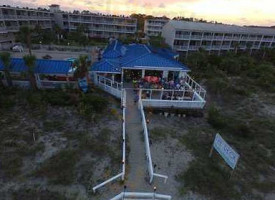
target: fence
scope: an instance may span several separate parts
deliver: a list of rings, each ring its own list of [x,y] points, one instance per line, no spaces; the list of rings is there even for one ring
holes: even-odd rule
[[[206,90],[203,88],[195,81],[187,74],[186,75],[186,85],[188,85],[190,89],[193,89],[195,93],[196,92],[203,100],[205,100],[206,94]]]
[[[123,192],[119,194],[110,200],[122,200],[127,198],[132,199],[146,199],[150,200],[148,199],[157,200],[171,200],[172,198],[172,197],[168,195],[164,195],[155,193],[147,193],[131,192]]]
[[[96,47],[91,46],[83,47],[79,46],[59,45],[47,45],[33,44],[32,47],[32,49],[45,49],[51,51],[64,51],[81,52],[79,51],[86,52],[90,52]]]
[[[126,159],[126,143],[125,122],[126,104],[126,91],[124,90],[122,90],[122,92],[121,96],[123,96],[122,101],[123,116],[122,121],[122,137],[123,141],[122,148],[122,172],[111,178],[107,180],[102,183],[99,184],[94,187],[93,188],[93,192],[95,193],[97,189],[98,189],[111,182],[121,177],[121,178],[124,182],[125,177],[125,173]]]
[[[109,93],[118,98],[123,98],[121,97],[122,91],[121,93],[122,88],[121,84],[117,82],[112,80],[99,75],[96,75],[95,81],[94,79],[95,84],[99,86],[100,88]]]
[[[147,162],[148,162],[148,170],[150,178],[150,183],[152,183],[153,179],[154,176],[164,178],[164,182],[166,183],[168,176],[163,175],[154,173],[152,163],[151,153],[150,151],[149,138],[148,133],[147,124],[144,112],[142,100],[140,98],[139,103],[139,107],[141,114],[142,118],[142,122],[144,135],[145,146]]]
[[[203,108],[206,102],[205,101],[197,92],[188,85],[185,89],[181,90],[161,89],[140,89],[140,95],[144,106],[147,107],[170,108],[172,107],[177,108],[195,109],[199,109]]]
[[[39,82],[40,88],[47,89],[65,88],[67,87],[68,88],[76,88],[77,86],[77,82],[75,81],[68,81],[70,82],[64,81],[44,81],[40,80]]]

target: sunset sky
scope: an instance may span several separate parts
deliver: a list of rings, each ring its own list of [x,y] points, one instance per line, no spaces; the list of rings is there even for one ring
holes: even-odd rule
[[[51,4],[59,4],[62,10],[66,10],[71,11],[75,9],[86,10],[115,14],[124,14],[128,15],[132,13],[139,13],[150,14],[156,16],[161,16],[165,15],[169,17],[179,16],[190,17],[203,18],[207,20],[213,20],[229,24],[250,25],[275,25],[275,0],[1,0],[1,4],[8,4],[13,6],[46,7]]]

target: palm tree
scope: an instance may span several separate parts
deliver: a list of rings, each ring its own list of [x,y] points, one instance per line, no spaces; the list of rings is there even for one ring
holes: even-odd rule
[[[262,55],[262,59],[264,59],[268,50],[268,47],[264,46],[261,46],[260,51],[261,49]]]
[[[37,86],[35,76],[34,74],[35,68],[36,57],[33,55],[25,55],[23,58],[26,66],[28,67],[28,74],[32,88],[35,90],[37,89]]]
[[[11,56],[9,52],[3,52],[1,53],[0,54],[0,59],[2,62],[4,66],[4,70],[5,76],[7,80],[8,86],[12,86],[13,85],[10,73],[11,61]]]
[[[74,67],[76,68],[74,74],[75,78],[82,78],[86,76],[87,78],[88,74],[88,70],[89,64],[90,64],[88,60],[88,56],[86,55],[80,55],[79,58],[74,61]],[[87,79],[88,81],[88,78]]]
[[[60,39],[62,34],[62,30],[58,25],[54,25],[54,31],[57,36],[57,40],[58,44],[60,43]]]
[[[74,61],[74,65],[75,69],[74,73],[74,77],[77,79],[86,77],[87,83],[89,83],[88,68],[90,65],[91,64],[89,60],[88,62],[88,56],[86,55],[80,55],[79,58]]]
[[[26,44],[29,50],[29,55],[32,55],[31,48],[32,47],[31,40],[32,29],[30,27],[26,26],[21,26],[20,29],[19,34],[20,32],[20,38],[22,42]]]
[[[253,43],[250,42],[246,43],[246,47],[248,52],[249,52],[249,55],[253,54],[252,53],[252,44]]]
[[[234,50],[235,54],[237,54],[239,47],[239,43],[234,43],[233,46],[234,46]]]

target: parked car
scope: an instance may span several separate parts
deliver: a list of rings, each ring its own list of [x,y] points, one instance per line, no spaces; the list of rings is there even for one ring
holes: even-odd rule
[[[24,49],[22,45],[18,44],[17,44],[12,47],[12,51],[17,52],[23,52]]]
[[[43,59],[52,59],[52,56],[51,56],[47,54],[48,55],[43,56]]]

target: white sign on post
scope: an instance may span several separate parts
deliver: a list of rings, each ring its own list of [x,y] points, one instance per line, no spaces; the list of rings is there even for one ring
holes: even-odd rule
[[[215,137],[214,143],[212,148],[215,148],[217,151],[223,158],[228,165],[233,169],[235,169],[236,166],[239,158],[240,156],[236,151],[232,149],[226,141],[217,133]]]

